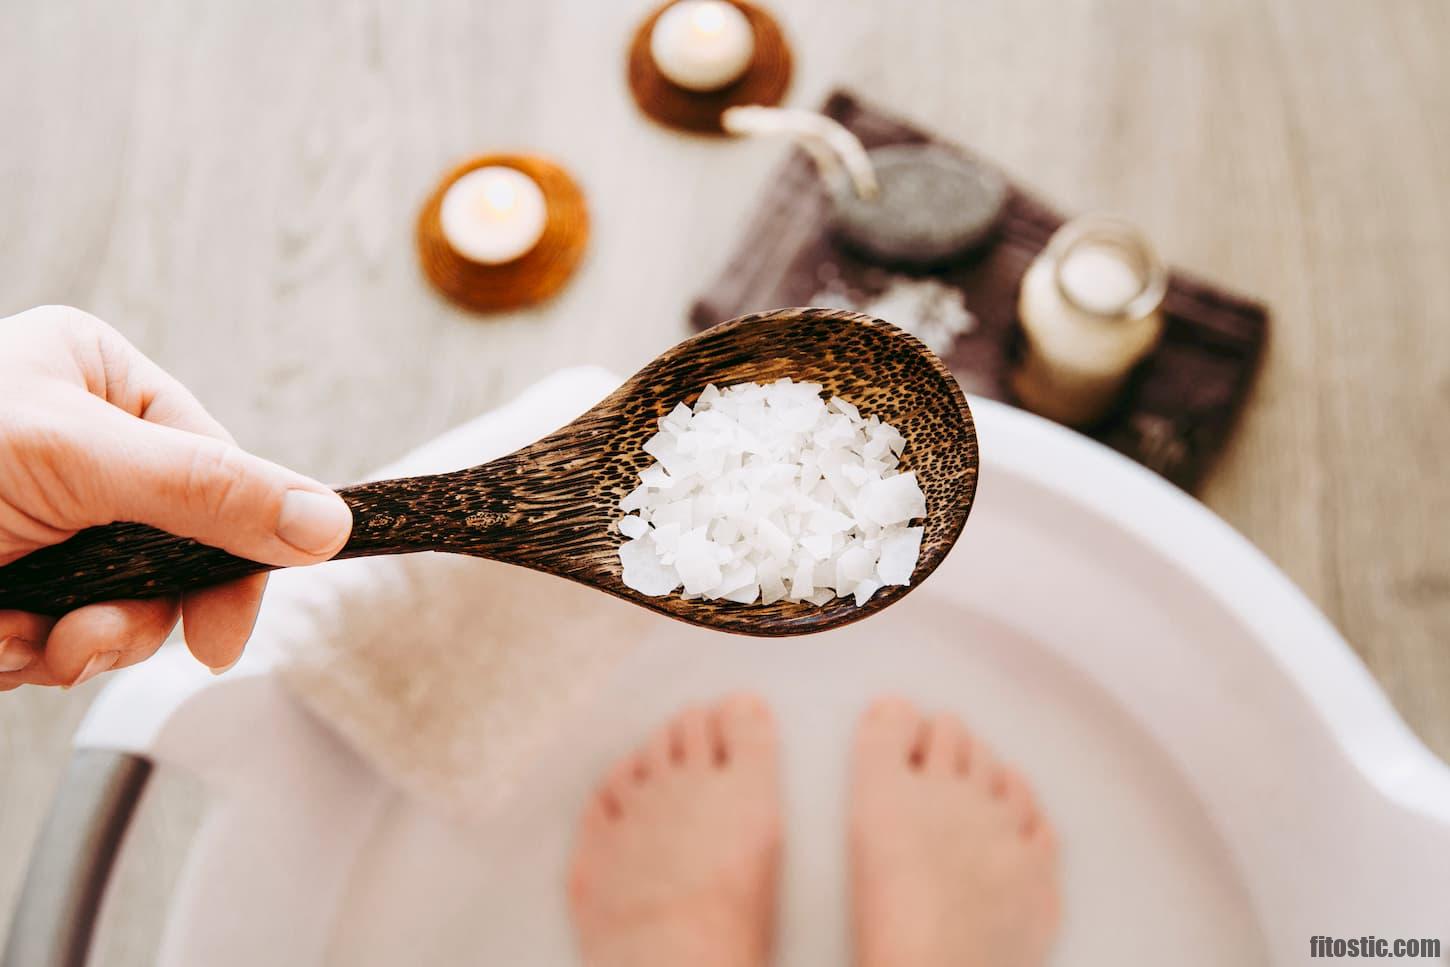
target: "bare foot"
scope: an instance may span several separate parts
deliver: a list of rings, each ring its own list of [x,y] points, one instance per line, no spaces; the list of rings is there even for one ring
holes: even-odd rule
[[[570,901],[580,949],[588,967],[758,967],[766,962],[771,947],[780,851],[780,813],[776,731],[769,711],[760,698],[736,695],[707,708],[689,708],[659,730],[641,750],[617,764],[593,798],[581,822],[570,880]]]
[[[859,725],[853,753],[850,832],[854,925],[858,963],[863,967],[1041,967],[1060,920],[1053,832],[1036,808],[1032,792],[1019,773],[1003,765],[952,716],[928,717],[903,700],[887,699],[873,704]]]

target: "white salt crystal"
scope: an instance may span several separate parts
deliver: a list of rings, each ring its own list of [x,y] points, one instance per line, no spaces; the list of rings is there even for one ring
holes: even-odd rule
[[[878,590],[882,587],[882,582],[867,578],[857,583],[852,593],[857,607],[864,605],[871,597]]]
[[[621,510],[628,512],[640,510],[646,507],[648,503],[648,488],[646,484],[641,484],[622,499],[619,506]]]
[[[691,421],[692,411],[687,405],[681,402],[665,417],[660,420],[661,431],[668,429],[678,432],[686,428]]]
[[[924,531],[923,527],[910,527],[881,539],[880,559],[877,568],[878,577],[884,584],[895,585],[907,585],[918,560],[921,541]]]
[[[868,483],[861,490],[860,515],[871,521],[881,525],[902,523],[925,515],[925,500],[913,473],[906,473]]]
[[[856,545],[845,550],[835,561],[834,586],[839,590],[854,587],[857,583],[872,576],[876,569],[876,562],[870,553],[863,547]]]
[[[664,466],[659,463],[655,463],[645,470],[640,477],[642,483],[651,488],[668,489],[673,487],[674,481],[667,472]]]
[[[645,539],[635,539],[621,545],[619,552],[623,570],[623,580],[626,585],[643,594],[654,596],[667,595],[678,587],[680,582],[674,569],[661,564],[654,548]]]
[[[715,545],[706,538],[702,527],[680,536],[675,552],[675,568],[688,593],[704,593],[718,584],[722,576],[720,564],[714,553]]]
[[[790,596],[791,600],[801,600],[810,596],[815,592],[813,576],[813,565],[808,562],[797,565],[791,580]]]
[[[837,582],[837,575],[836,562],[832,560],[818,561],[812,567],[812,583],[818,588],[834,588]]]
[[[732,566],[724,571],[718,586],[724,592],[734,591],[756,583],[756,569],[751,565],[743,563]]]
[[[789,536],[784,530],[768,519],[758,519],[756,533],[758,538],[757,543],[765,553],[777,559],[786,558],[790,555],[792,544]]]
[[[650,531],[650,527],[641,517],[634,515],[629,515],[618,521],[618,528],[625,537],[632,539],[640,538]]]
[[[720,597],[733,602],[743,604],[753,604],[760,595],[761,587],[757,584],[751,584],[724,594]]]
[[[777,576],[773,579],[762,581],[761,588],[761,603],[767,605],[775,603],[786,597],[786,584]]]
[[[741,529],[732,518],[715,518],[711,524],[709,530],[709,535],[715,542],[728,545],[733,544],[741,538]]]
[[[680,524],[670,523],[662,526],[652,526],[649,536],[661,555],[668,555],[673,557],[677,550],[681,534]]]
[[[832,540],[830,534],[811,534],[802,537],[799,542],[811,555],[815,560],[823,560],[832,554]]]
[[[652,510],[650,520],[654,527],[659,528],[673,524],[677,525],[682,531],[691,529],[694,525],[693,501],[688,498],[683,498],[656,505]]]
[[[825,401],[821,385],[783,378],[766,385],[743,383],[723,388],[707,385],[692,408],[681,402],[659,421],[659,430],[643,446],[656,461],[640,474],[640,484],[621,501],[617,530],[629,540],[619,548],[625,585],[653,597],[683,588],[683,597],[769,604],[785,599],[822,605],[838,596],[852,596],[862,606],[885,584],[907,584],[918,559],[923,528],[907,526],[926,515],[925,500],[914,474],[898,470],[905,443],[899,432],[873,415],[863,419],[855,404],[835,396]]]

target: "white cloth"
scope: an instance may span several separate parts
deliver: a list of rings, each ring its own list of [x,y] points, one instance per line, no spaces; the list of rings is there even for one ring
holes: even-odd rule
[[[655,619],[648,612],[577,584],[505,564],[433,553],[343,561],[275,574],[255,635],[274,654],[281,680],[314,712],[394,783],[453,812],[475,817],[502,803],[576,710]],[[571,421],[618,386],[620,379],[596,367],[563,370],[535,385],[512,402],[447,433],[373,475],[372,479],[440,472],[476,465],[525,445]]]

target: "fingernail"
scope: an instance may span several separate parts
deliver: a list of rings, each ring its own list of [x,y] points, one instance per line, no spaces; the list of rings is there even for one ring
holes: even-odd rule
[[[304,490],[291,490],[286,495],[276,529],[277,536],[293,547],[308,554],[326,554],[338,548],[345,539],[352,525],[351,512],[341,498],[331,494],[326,495]]]
[[[78,676],[66,688],[74,688],[88,681],[103,672],[110,670],[119,661],[120,653],[112,651],[98,653],[92,656]]]
[[[215,676],[219,676],[224,674],[234,668],[240,660],[241,656],[239,656],[231,662],[223,666],[210,668],[211,673]]]
[[[0,641],[0,673],[20,671],[29,666],[35,658],[35,650],[30,644],[17,636],[9,636]]]

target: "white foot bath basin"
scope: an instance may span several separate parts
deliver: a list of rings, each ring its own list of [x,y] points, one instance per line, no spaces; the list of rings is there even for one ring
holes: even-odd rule
[[[1300,964],[1314,934],[1450,939],[1450,774],[1406,729],[1349,648],[1297,590],[1244,540],[1199,505],[1149,473],[1084,438],[1000,404],[973,400],[983,459],[978,500],[961,542],[934,576],[900,605],[857,626],[801,640],[754,640],[715,635],[663,621],[503,809],[485,824],[460,824],[394,790],[262,673],[213,681],[179,657],[140,667],[108,689],[77,738],[81,748],[109,748],[198,773],[214,793],[170,913],[159,962],[171,967],[247,965],[556,964],[574,963],[562,885],[577,814],[604,769],[680,705],[742,688],[762,692],[775,708],[785,742],[787,845],[778,963],[785,965],[849,964],[843,830],[846,750],[856,717],[871,698],[886,691],[956,714],[1031,777],[1062,839],[1065,921],[1053,964]],[[20,921],[16,929],[40,937],[47,929]]]

